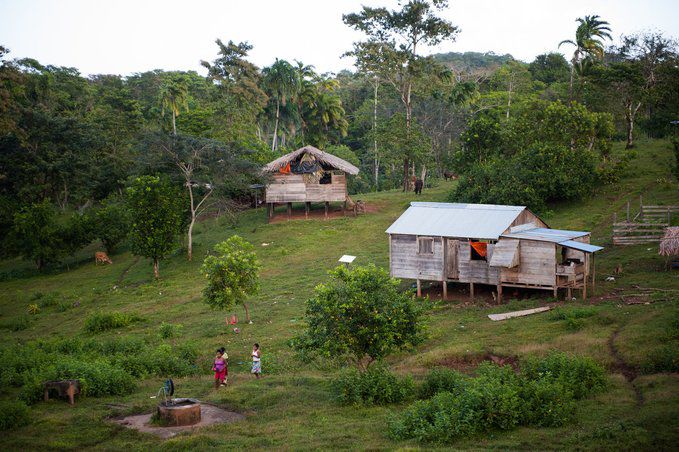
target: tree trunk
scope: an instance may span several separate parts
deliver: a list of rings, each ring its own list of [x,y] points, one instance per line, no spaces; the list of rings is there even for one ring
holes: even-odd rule
[[[406,156],[403,161],[403,191],[406,192],[409,190],[409,167],[410,167],[408,158]]]
[[[192,261],[192,233],[196,218],[195,216],[195,212],[192,212],[191,221],[188,228],[187,245],[188,261]]]
[[[177,135],[176,126],[176,115],[174,109],[172,112],[172,117],[173,135],[175,136]]]
[[[154,258],[153,261],[153,270],[155,279],[158,279],[159,277],[159,262],[158,258]]]
[[[247,304],[244,302],[243,301],[244,310],[245,308],[246,318],[247,322],[250,323],[251,321]]]
[[[373,126],[374,142],[374,176],[375,190],[378,191],[379,175],[379,167],[378,148],[376,131],[377,123],[377,112],[378,90],[379,84],[376,76],[375,80],[374,97]]]
[[[279,121],[279,112],[280,102],[277,98],[276,108],[276,112],[275,125],[272,141],[272,149],[271,147],[272,152],[275,151],[276,147],[277,134]]]
[[[626,109],[625,113],[626,123],[626,144],[625,149],[629,149],[634,147],[633,137],[634,123],[636,114],[641,106],[641,102],[637,103],[636,107],[632,108],[632,101],[628,99],[625,103]]]

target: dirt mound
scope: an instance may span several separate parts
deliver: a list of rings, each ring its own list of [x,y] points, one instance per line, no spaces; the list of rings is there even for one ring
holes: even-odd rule
[[[222,409],[216,406],[201,402],[201,421],[196,424],[188,426],[168,427],[163,427],[150,424],[152,413],[128,416],[120,419],[112,420],[116,423],[142,432],[154,434],[164,439],[171,438],[179,433],[193,430],[202,427],[215,424],[236,422],[245,418],[243,414]]]
[[[513,356],[504,356],[488,353],[484,354],[476,354],[454,355],[446,357],[438,362],[439,366],[447,367],[464,373],[471,373],[484,361],[492,362],[500,366],[510,365],[517,372],[519,368],[517,358]]]

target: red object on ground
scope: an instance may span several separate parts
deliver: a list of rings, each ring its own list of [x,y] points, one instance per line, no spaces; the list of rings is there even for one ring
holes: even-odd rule
[[[238,323],[238,319],[236,315],[235,314],[231,316],[230,324],[233,325],[237,324]]]

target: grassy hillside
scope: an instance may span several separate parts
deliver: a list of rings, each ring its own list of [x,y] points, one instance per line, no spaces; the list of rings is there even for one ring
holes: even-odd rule
[[[301,364],[287,344],[290,338],[300,330],[305,300],[343,253],[357,255],[357,264],[388,265],[388,245],[384,231],[413,200],[443,201],[453,185],[441,182],[418,197],[396,191],[357,196],[370,204],[372,213],[353,218],[266,223],[264,209],[242,213],[233,225],[224,218],[206,220],[196,227],[195,262],[187,262],[181,252],[161,263],[161,279],[153,282],[151,264],[124,251],[113,256],[113,266],[94,266],[91,248],[68,262],[68,268],[39,276],[24,262],[12,261],[0,263],[0,340],[6,345],[39,339],[49,341],[74,337],[98,341],[116,338],[139,339],[150,345],[193,343],[200,351],[200,375],[176,379],[177,395],[196,397],[246,414],[246,421],[213,427],[167,440],[134,432],[107,421],[114,416],[152,411],[162,377],[139,381],[135,390],[122,396],[84,397],[72,408],[62,401],[39,402],[31,407],[33,423],[5,434],[3,446],[16,450],[34,449],[38,444],[57,449],[93,448],[106,449],[270,448],[281,449],[342,448],[399,448],[418,444],[392,441],[385,434],[388,417],[404,407],[397,406],[364,408],[340,406],[332,398],[331,381],[341,368],[341,363]],[[610,238],[612,214],[622,214],[627,199],[636,203],[640,194],[650,203],[679,204],[678,188],[670,173],[674,158],[666,141],[641,142],[631,166],[618,184],[603,187],[588,200],[555,206],[543,217],[554,228],[593,230],[592,242],[607,247],[597,258],[597,292],[588,317],[573,323],[544,314],[501,322],[489,322],[486,314],[536,306],[551,300],[546,292],[520,293],[501,307],[492,305],[488,294],[470,304],[462,286],[453,291],[451,302],[433,302],[429,322],[429,339],[416,350],[390,357],[388,364],[399,373],[420,377],[429,368],[442,363],[468,371],[487,353],[525,357],[556,349],[591,356],[609,369],[610,387],[597,397],[579,402],[576,421],[562,428],[524,428],[458,441],[455,448],[562,448],[631,449],[670,448],[677,444],[679,427],[679,375],[657,372],[678,359],[679,300],[679,272],[665,272],[655,244],[613,249]],[[200,299],[204,283],[198,271],[203,256],[213,245],[237,232],[255,245],[263,265],[261,294],[250,303],[253,325],[245,325],[242,308],[238,308],[240,335],[223,326],[226,312],[211,311]],[[114,311],[135,314],[142,319],[128,326],[103,333],[86,333],[84,323],[92,313]],[[214,391],[209,368],[214,349],[225,346],[230,358],[231,387]],[[253,341],[262,344],[264,378],[256,382],[249,374],[249,354]],[[162,340],[157,329],[162,322],[184,325],[179,336]],[[624,270],[612,283],[604,280],[619,263]],[[2,388],[2,401],[17,397],[16,388]],[[42,306],[36,315],[26,315],[27,306],[32,303]],[[579,300],[563,303],[565,312],[584,303]],[[632,294],[649,304],[625,304]],[[621,370],[637,379],[627,382]]]

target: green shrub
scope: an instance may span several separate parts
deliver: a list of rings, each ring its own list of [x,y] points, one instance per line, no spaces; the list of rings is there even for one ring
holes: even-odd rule
[[[18,401],[4,401],[0,403],[0,431],[10,430],[22,426],[27,425],[30,421],[29,410],[25,403]]]
[[[586,357],[570,356],[564,353],[553,352],[543,359],[529,358],[521,366],[523,375],[530,380],[540,380],[544,379],[561,383],[565,389],[571,391],[575,399],[581,399],[606,387],[605,369],[590,358]]]
[[[449,392],[455,395],[458,395],[467,388],[468,378],[462,374],[447,368],[439,367],[431,370],[426,376],[418,391],[418,396],[423,399],[430,398],[440,392]]]
[[[188,348],[183,348],[174,350],[168,345],[161,345],[153,349],[145,349],[139,352],[132,354],[126,354],[120,353],[113,356],[112,361],[115,365],[131,375],[135,377],[144,377],[149,375],[153,375],[163,377],[177,377],[193,375],[198,371],[195,361],[196,353]]]
[[[183,327],[181,324],[174,324],[170,323],[162,322],[159,328],[159,334],[162,339],[166,339],[177,336],[180,334]]]
[[[346,404],[382,405],[392,403],[400,403],[413,396],[415,387],[411,377],[399,378],[382,365],[374,365],[363,372],[353,369],[348,370],[333,382],[333,387],[340,402]]]
[[[142,320],[139,316],[132,314],[116,312],[110,313],[94,313],[88,317],[85,323],[85,327],[86,331],[93,333],[106,331],[127,326],[134,322]]]
[[[121,395],[126,394],[133,390],[135,385],[132,376],[119,367],[115,366],[104,360],[97,360],[90,362],[83,361],[73,358],[66,357],[61,359],[55,364],[54,369],[55,375],[57,380],[70,379],[79,379],[81,383],[83,395],[94,396],[94,397],[106,395]]]
[[[561,382],[543,379],[526,381],[521,389],[521,396],[524,401],[523,424],[540,426],[545,427],[556,427],[561,426],[568,422],[573,416],[576,407],[572,393]]]
[[[550,312],[549,319],[552,320],[557,320],[578,319],[587,318],[593,316],[597,314],[597,309],[593,307],[579,307],[565,308],[559,307]]]

